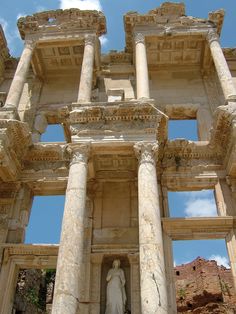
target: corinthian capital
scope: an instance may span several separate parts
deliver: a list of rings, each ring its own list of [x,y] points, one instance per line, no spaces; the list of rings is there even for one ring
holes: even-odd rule
[[[33,50],[36,46],[36,41],[37,43],[36,39],[28,38],[26,40],[25,38],[25,43],[24,44],[25,48],[28,48]]]
[[[143,33],[136,33],[135,32],[134,37],[135,44],[141,43],[145,44],[145,37]]]
[[[219,36],[216,31],[215,29],[210,29],[212,30],[209,30],[206,37],[208,42],[210,43],[214,41],[218,41],[219,43]]]
[[[94,45],[95,41],[95,35],[89,34],[87,35],[85,35],[85,45]]]
[[[87,164],[89,156],[90,150],[90,144],[72,144],[67,147],[67,152],[70,154],[71,158],[71,164],[77,163],[80,162],[85,163]]]
[[[157,142],[154,143],[150,142],[138,142],[134,145],[134,149],[136,156],[138,159],[140,163],[151,163],[156,164],[157,155],[158,151],[158,147],[159,147]]]

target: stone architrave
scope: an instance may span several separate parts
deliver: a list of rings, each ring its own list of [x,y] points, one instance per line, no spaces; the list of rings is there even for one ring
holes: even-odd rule
[[[166,284],[165,265],[163,245],[163,238],[161,222],[160,208],[156,169],[156,157],[158,149],[158,143],[137,142],[134,147],[137,156],[139,160],[138,179],[138,197],[139,219],[139,243],[140,265],[141,308],[141,313],[157,314],[155,313],[168,314],[167,289]]]
[[[219,41],[219,37],[215,30],[212,29],[212,30],[208,32],[207,37],[207,38],[211,52],[211,53],[215,66],[218,76],[223,92],[226,101],[232,100],[236,100],[236,90],[228,65],[226,61]]]
[[[35,46],[36,46],[36,41],[32,40],[26,40],[25,43],[24,49],[20,58],[14,77],[9,90],[7,98],[6,97],[5,107],[11,107],[18,108],[20,100],[23,90],[25,82],[26,82],[29,69],[31,61]]]
[[[89,152],[89,145],[75,145],[68,148],[72,150],[72,160],[70,166],[65,205],[62,225],[61,238],[58,256],[58,260],[56,276],[54,298],[53,303],[52,314],[71,314],[82,313],[83,289],[85,282],[83,259],[84,245],[84,227],[86,204],[87,167],[88,156]]]
[[[85,42],[83,59],[81,72],[79,89],[78,98],[78,103],[88,103],[91,101],[92,87],[93,75],[93,71],[95,52],[95,36],[93,35],[87,35],[85,38]]]
[[[137,99],[148,98],[150,99],[148,70],[147,59],[145,40],[145,36],[141,33],[136,33],[134,38],[135,44],[135,50],[136,70],[136,87]]]

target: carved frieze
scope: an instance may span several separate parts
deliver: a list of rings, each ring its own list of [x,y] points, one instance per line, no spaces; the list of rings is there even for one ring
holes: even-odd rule
[[[31,144],[31,138],[28,125],[25,123],[15,120],[8,120],[2,119],[0,122],[0,158],[1,162],[0,169],[0,178],[5,181],[16,180],[19,175],[21,171],[22,165],[22,160],[27,151],[28,148]]]
[[[222,155],[222,151],[216,148],[214,148],[207,142],[194,142],[182,139],[178,139],[180,140],[168,141],[166,144],[163,151],[161,166],[163,170],[172,171],[186,171],[186,169],[194,169],[200,171],[208,169],[222,169],[223,165]]]
[[[54,144],[44,144],[38,143],[31,147],[23,160],[32,162],[37,161],[45,161],[49,162],[62,161],[65,159],[65,153],[66,145]]]
[[[92,135],[109,135],[111,136],[117,133],[124,137],[133,134],[135,141],[135,134],[153,134],[155,139],[156,136],[160,137],[161,141],[165,141],[167,132],[166,128],[167,118],[163,113],[156,109],[154,105],[147,103],[134,102],[130,103],[126,102],[119,102],[121,103],[103,104],[94,106],[75,108],[70,112],[70,122],[72,135],[76,135],[80,137]]]

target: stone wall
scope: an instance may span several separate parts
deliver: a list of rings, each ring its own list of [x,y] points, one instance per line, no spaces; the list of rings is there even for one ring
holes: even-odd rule
[[[235,292],[233,286],[233,280],[231,270],[217,265],[216,261],[212,260],[209,261],[199,257],[190,263],[175,267],[176,291],[177,308],[179,313],[185,313],[191,311],[188,313],[214,313],[216,309],[220,311],[215,313],[230,313],[225,311],[232,309],[236,310],[235,302],[236,300]]]

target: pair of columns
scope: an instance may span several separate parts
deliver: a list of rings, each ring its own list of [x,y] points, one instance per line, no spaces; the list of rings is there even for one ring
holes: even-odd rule
[[[83,288],[85,280],[84,275],[84,263],[83,259],[84,237],[84,224],[86,209],[86,196],[87,166],[89,151],[89,146],[85,145],[76,145],[72,147],[72,161],[70,166],[63,221],[57,268],[52,314],[70,314],[83,313],[83,308],[89,300],[85,300]],[[139,225],[139,244],[140,266],[141,298],[141,312],[150,314],[161,313],[168,313],[165,267],[162,232],[160,211],[159,196],[156,171],[156,158],[158,149],[158,145],[154,143],[141,142],[136,144],[134,148],[139,160],[138,181]]]
[[[226,61],[220,44],[219,37],[215,30],[212,30],[208,32],[206,37],[210,48],[211,53],[215,66],[222,89],[226,101],[236,100],[236,88],[233,81],[228,65]],[[136,33],[134,37],[135,46],[136,68],[136,75],[137,95],[137,99],[146,98],[150,98],[149,85],[148,71],[147,58],[146,51],[145,38],[144,34],[140,33]]]
[[[23,91],[24,85],[27,79],[29,69],[32,58],[36,45],[36,41],[32,40],[26,39],[24,48],[17,67],[13,80],[11,84],[5,104],[5,107],[12,107],[17,109],[19,105],[20,99]],[[93,69],[95,53],[95,49],[96,35],[85,35],[85,42],[83,58],[78,96],[77,101],[80,103],[86,103],[91,101],[92,86],[93,74]]]

